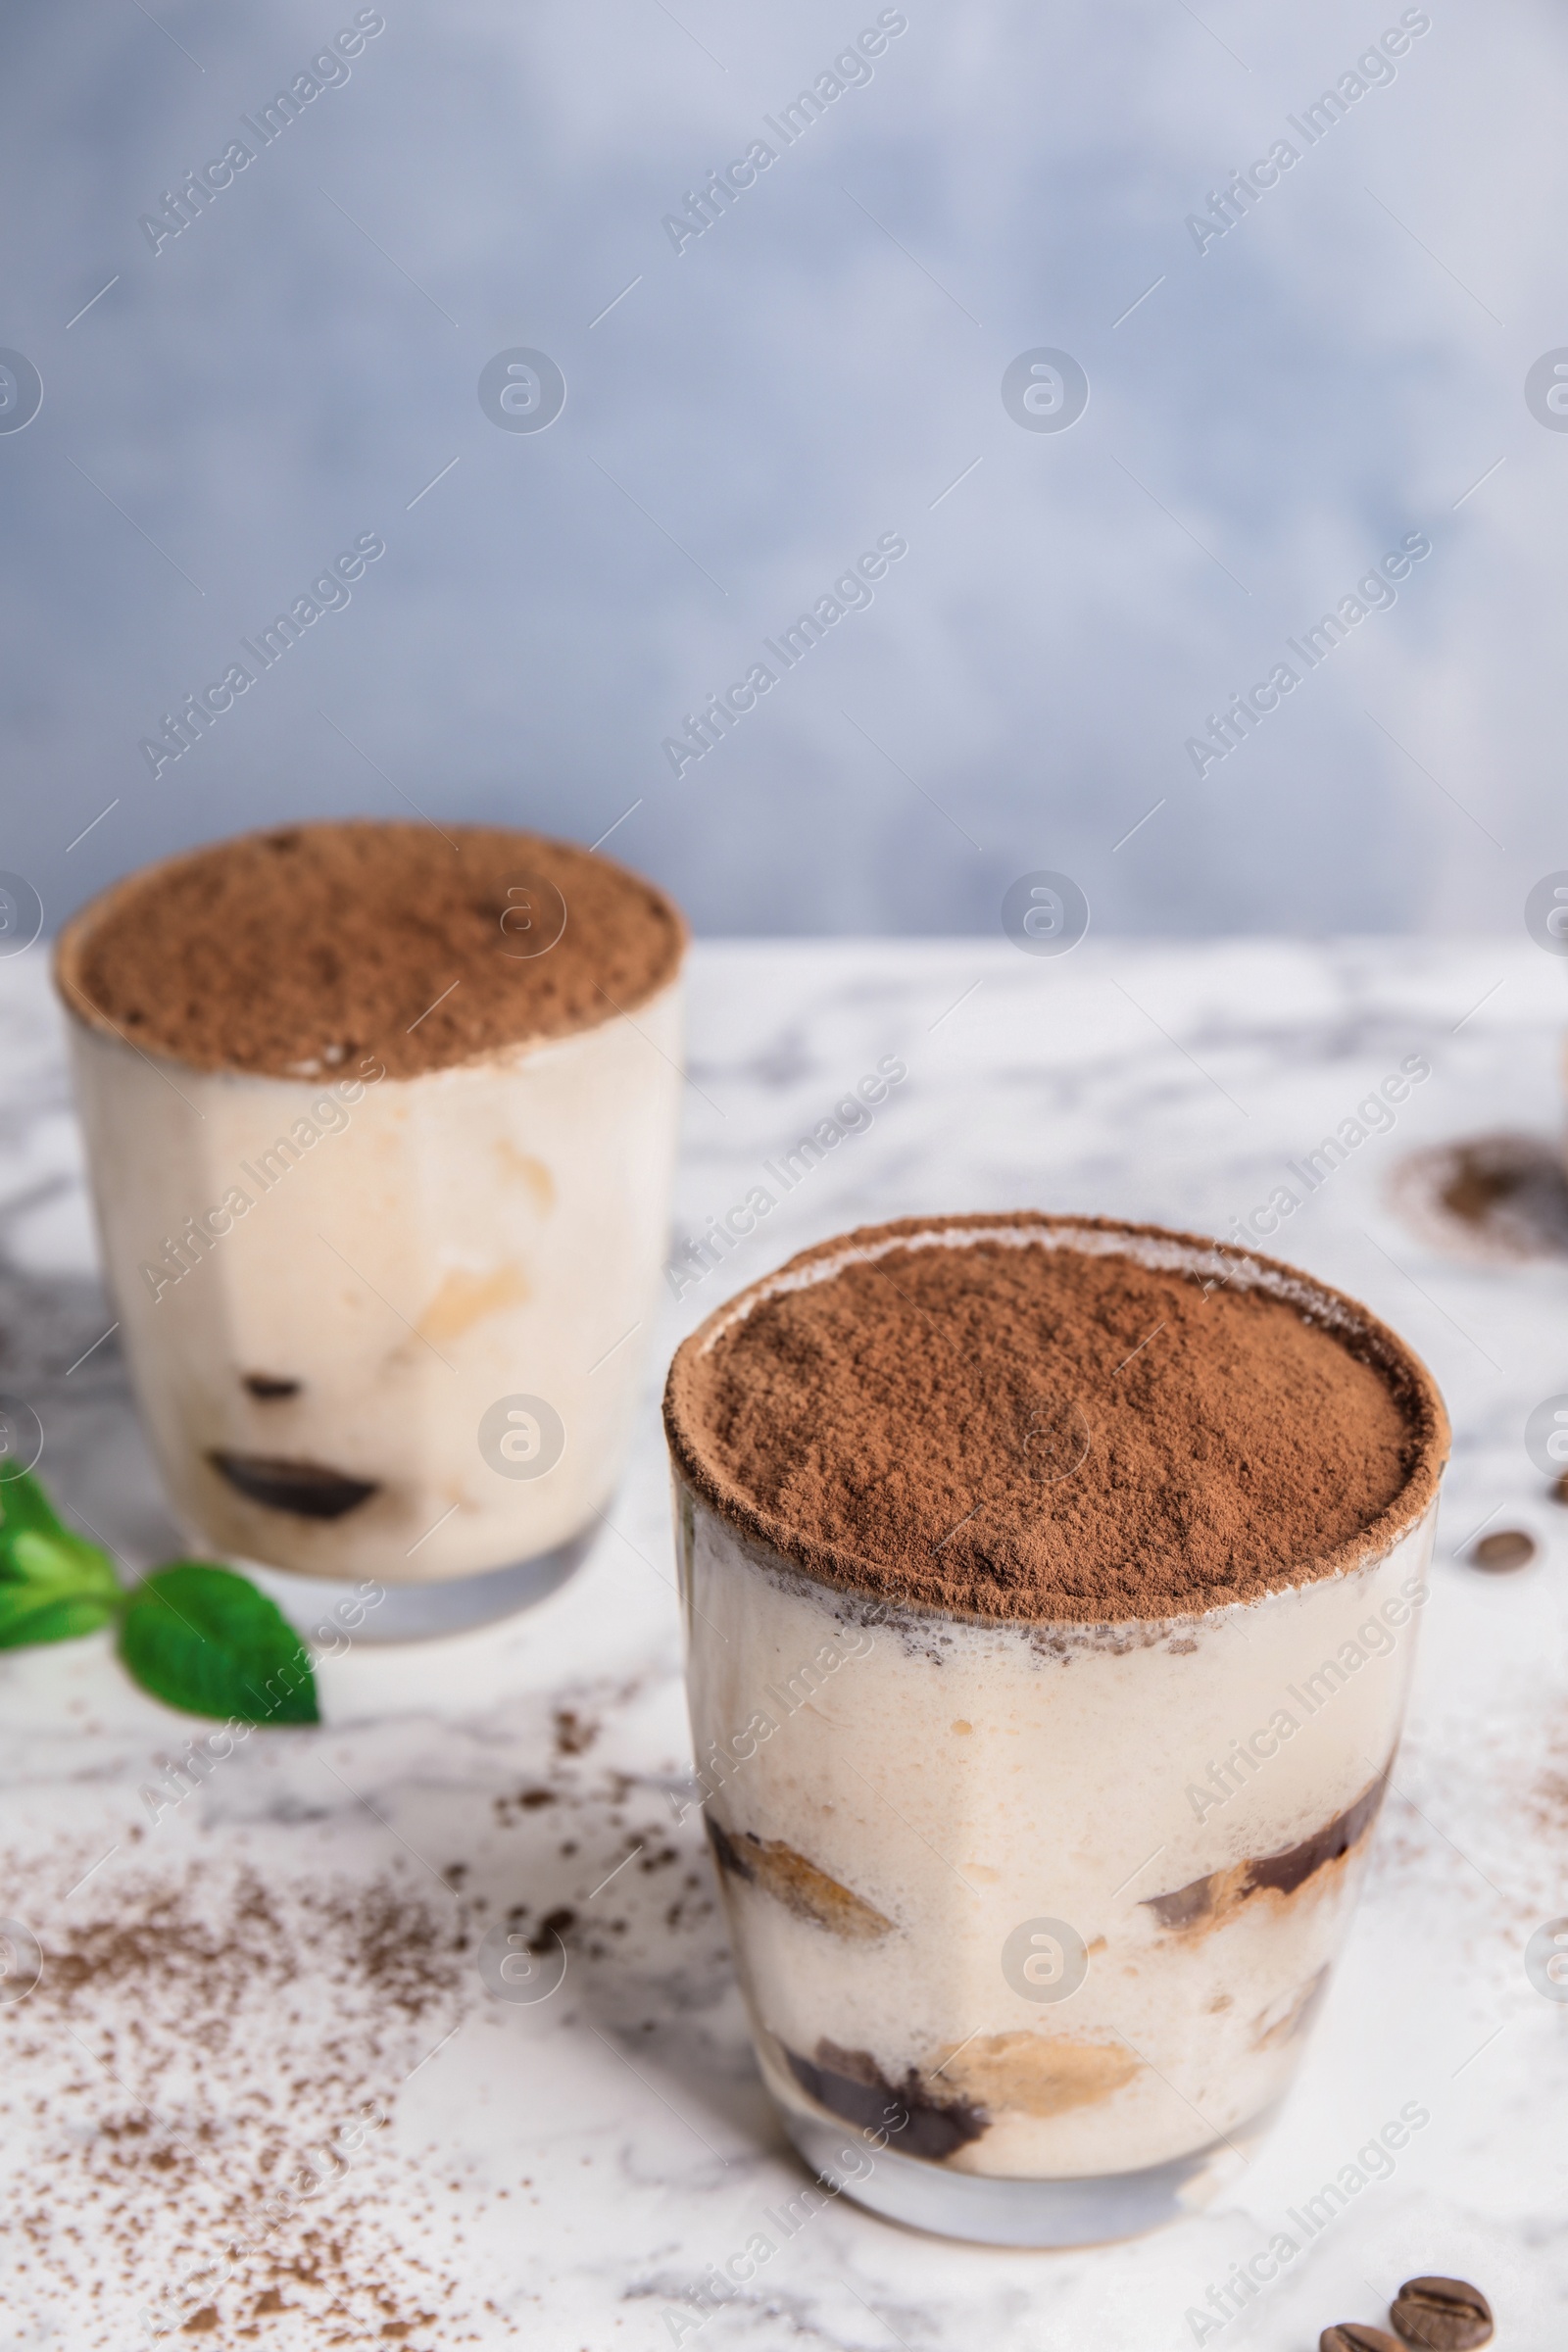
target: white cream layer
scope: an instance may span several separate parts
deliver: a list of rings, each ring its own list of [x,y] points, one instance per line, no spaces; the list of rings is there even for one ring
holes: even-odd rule
[[[751,1879],[720,1871],[736,1954],[769,2082],[786,2102],[806,2103],[783,2052],[819,2062],[822,2044],[867,2054],[890,2083],[915,2071],[928,2094],[984,2108],[990,2125],[945,2160],[956,2170],[1050,2179],[1135,2170],[1201,2148],[1269,2109],[1288,2085],[1324,1974],[1343,1940],[1370,1836],[1286,1897],[1268,1888],[1243,1895],[1243,1864],[1293,1848],[1349,1809],[1389,1766],[1399,1731],[1436,1509],[1386,1555],[1350,1572],[1158,1628],[979,1626],[924,1611],[877,1613],[741,1542],[699,1498],[678,1490],[692,1721],[705,1805],[728,1836],[787,1848],[891,1924],[880,1933],[853,1909],[838,1928],[812,1915],[811,1881],[775,1857]],[[1035,1999],[1007,1939],[1037,1919],[1065,1921],[1088,1950],[1087,1976],[1066,1999]],[[1167,1925],[1149,1902],[1217,1875],[1206,1916]],[[1047,1942],[1033,1968],[1048,1986],[1056,1959]]]
[[[665,1242],[678,1115],[681,989],[678,979],[628,1017],[465,1066],[398,1080],[346,1064],[302,1081],[199,1072],[147,1057],[72,1019],[72,1049],[103,1253],[137,1398],[177,1514],[205,1549],[328,1578],[428,1583],[536,1556],[579,1532],[615,1484],[644,1367],[646,1332]],[[376,1494],[338,1519],[307,1519],[245,1499],[210,1464],[213,1450],[312,1461],[376,1485]],[[565,1425],[564,1452],[537,1479],[501,1476],[480,1453],[477,1430],[487,1407],[516,1394],[544,1397]],[[299,1380],[296,1396],[261,1402],[242,1385],[247,1373]],[[165,1241],[182,1236],[191,1270],[156,1291]],[[217,1208],[206,1245],[185,1225]]]

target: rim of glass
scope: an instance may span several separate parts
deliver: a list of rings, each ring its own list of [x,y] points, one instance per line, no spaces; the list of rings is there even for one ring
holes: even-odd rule
[[[1324,1582],[1383,1558],[1421,1522],[1436,1498],[1449,1445],[1449,1426],[1440,1392],[1421,1358],[1360,1301],[1284,1262],[1252,1250],[1170,1228],[1096,1216],[1021,1210],[905,1218],[853,1230],[812,1246],[722,1303],[680,1345],[671,1363],[663,1396],[664,1426],[676,1475],[740,1536],[818,1583],[910,1614],[994,1626],[1191,1623]],[[1245,1600],[1234,1595],[1189,1611],[1045,1618],[962,1612],[886,1591],[884,1570],[848,1546],[813,1540],[761,1506],[727,1475],[709,1446],[696,1387],[696,1369],[756,1307],[783,1294],[831,1279],[845,1266],[909,1249],[967,1247],[979,1242],[1076,1250],[1087,1255],[1125,1255],[1150,1268],[1267,1293],[1328,1330],[1383,1375],[1411,1429],[1411,1466],[1399,1491],[1365,1528],[1305,1560],[1290,1582]]]
[[[203,1077],[231,1078],[294,1087],[336,1083],[336,1065],[316,1076],[249,1069],[232,1063],[188,1059],[165,1046],[128,1038],[80,983],[82,964],[97,926],[159,880],[217,852],[284,830],[370,828],[403,824],[405,820],[353,816],[299,820],[298,824],[258,827],[193,846],[135,867],[105,885],[67,918],[55,939],[49,959],[51,983],[65,1013],[76,1029],[163,1067]],[[563,1032],[516,1038],[390,1081],[396,1086],[453,1073],[513,1066],[536,1053],[594,1034],[656,1003],[684,984],[693,938],[686,914],[662,887],[619,860],[601,855],[598,861],[656,897],[674,927],[675,954],[667,974],[627,1005],[615,1005]],[[459,831],[514,831],[518,842],[588,856],[585,844],[521,828],[469,826]]]

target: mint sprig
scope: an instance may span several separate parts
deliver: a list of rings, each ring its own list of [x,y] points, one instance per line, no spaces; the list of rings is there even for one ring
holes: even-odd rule
[[[171,1705],[191,1713],[253,1723],[312,1724],[319,1720],[311,1657],[275,1604],[239,1574],[213,1564],[182,1560],[158,1570],[133,1591],[124,1609],[119,1646],[122,1662],[138,1683]]]
[[[0,1482],[0,1649],[74,1638],[98,1630],[116,1616],[123,1596],[110,1562],[104,1551],[65,1528],[54,1512],[40,1484],[27,1473],[17,1472]]]
[[[257,1725],[319,1721],[314,1671],[309,1651],[273,1602],[236,1572],[213,1563],[185,1560],[166,1564],[129,1591],[121,1586],[107,1553],[61,1523],[40,1483],[30,1472],[15,1471],[0,1478],[0,1650],[78,1638],[119,1621],[119,1655],[133,1679],[166,1704],[191,1714]]]

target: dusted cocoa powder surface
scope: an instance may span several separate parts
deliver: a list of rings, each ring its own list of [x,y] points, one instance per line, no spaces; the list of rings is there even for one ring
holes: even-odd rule
[[[1280,1268],[1297,1300],[1247,1286],[1261,1260],[1211,1245],[1206,1276],[1157,1269],[1127,1254],[979,1240],[962,1247],[898,1247],[801,1286],[762,1285],[749,1313],[725,1309],[682,1346],[671,1371],[665,1414],[678,1468],[734,1524],[814,1574],[888,1598],[984,1618],[1097,1622],[1185,1615],[1334,1571],[1411,1525],[1434,1495],[1448,1438],[1442,1402],[1421,1364],[1366,1313]],[[830,1242],[783,1272],[832,1264],[848,1247],[934,1229],[912,1221]],[[939,1231],[1051,1229],[1056,1221],[1027,1217],[945,1220]],[[1135,1236],[1138,1230],[1074,1219],[1076,1231]]]
[[[98,1016],[139,1048],[204,1070],[227,1069],[279,1077],[357,1076],[364,1057],[375,1056],[393,1077],[411,1077],[525,1043],[593,1027],[644,1003],[676,975],[687,936],[682,916],[660,891],[623,867],[573,845],[501,828],[361,820],[294,825],[219,843],[126,877],[79,912],[61,937],[55,969],[67,1005],[85,1020]]]

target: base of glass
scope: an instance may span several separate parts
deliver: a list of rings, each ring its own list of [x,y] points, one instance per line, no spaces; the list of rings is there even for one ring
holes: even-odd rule
[[[1137,2172],[1063,2179],[996,2178],[952,2171],[945,2166],[899,2154],[891,2145],[876,2151],[856,2128],[781,2106],[782,2120],[793,2143],[811,2171],[851,2198],[885,2218],[920,2230],[988,2245],[1041,2249],[1076,2247],[1136,2236],[1193,2214],[1239,2176],[1272,2118],[1272,2109],[1206,2149]]]
[[[235,1563],[270,1597],[300,1634],[329,1646],[339,1630],[351,1642],[383,1643],[428,1640],[459,1634],[514,1616],[547,1597],[569,1578],[586,1554],[598,1531],[587,1529],[545,1554],[466,1576],[418,1584],[381,1583],[382,1599],[368,1605],[364,1589],[374,1577],[349,1582],[320,1578],[249,1561]]]

